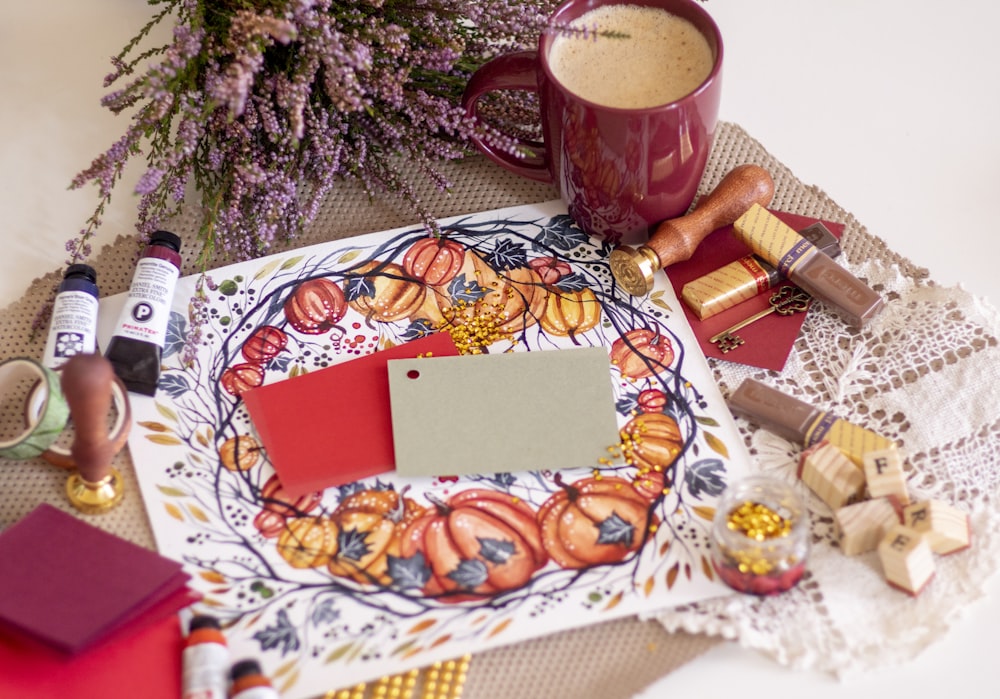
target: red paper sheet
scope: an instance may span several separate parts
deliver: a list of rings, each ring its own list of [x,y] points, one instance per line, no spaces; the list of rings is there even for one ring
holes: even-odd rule
[[[388,360],[415,358],[419,355],[454,356],[459,353],[448,332],[439,332],[432,335],[320,370],[256,388],[242,394],[255,429],[286,493],[294,497],[390,471],[395,468],[387,364]]]
[[[10,633],[31,637],[63,653],[76,653],[115,631],[152,614],[165,615],[175,612],[192,601],[184,594],[189,577],[177,562],[90,525],[44,502],[0,535],[0,558],[4,563],[4,575],[0,577],[0,625]]]
[[[176,614],[169,614],[138,630],[130,628],[80,654],[68,656],[37,644],[0,636],[0,697],[8,699],[177,699],[181,693],[181,655],[183,644],[180,624]]]
[[[679,302],[699,342],[700,348],[706,356],[776,371],[782,371],[807,314],[817,311],[811,308],[807,312],[784,316],[772,314],[738,331],[738,335],[744,339],[744,345],[723,354],[717,346],[708,342],[709,338],[769,306],[768,301],[773,289],[702,321],[683,302]],[[749,249],[733,235],[732,225],[715,231],[703,240],[689,260],[671,265],[665,272],[678,298],[684,285],[688,282],[749,254]],[[795,230],[802,230],[819,219],[772,210],[775,215]],[[839,239],[844,228],[842,224],[822,221]]]

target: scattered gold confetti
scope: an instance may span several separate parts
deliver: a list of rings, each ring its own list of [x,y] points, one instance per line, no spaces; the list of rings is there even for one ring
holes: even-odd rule
[[[791,533],[792,525],[791,520],[785,518],[764,504],[746,501],[728,513],[727,526],[730,530],[741,532],[749,538],[759,541],[787,536]]]

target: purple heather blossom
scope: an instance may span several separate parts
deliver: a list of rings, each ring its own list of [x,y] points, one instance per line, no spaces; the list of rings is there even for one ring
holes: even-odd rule
[[[288,0],[265,3],[234,3],[211,0],[161,0],[153,21],[113,60],[103,104],[116,113],[132,113],[123,135],[73,180],[74,188],[95,183],[101,200],[70,253],[82,257],[127,161],[141,155],[146,168],[138,183],[137,233],[147,235],[197,196],[205,213],[200,258],[205,265],[215,253],[241,260],[267,253],[276,242],[290,239],[314,218],[339,178],[354,177],[373,195],[392,193],[404,198],[430,227],[434,218],[398,169],[402,158],[414,163],[441,190],[450,185],[435,169],[434,162],[459,158],[470,152],[470,136],[474,133],[516,153],[518,129],[527,128],[534,105],[517,97],[497,100],[486,109],[491,123],[479,123],[465,116],[458,102],[470,72],[500,51],[532,48],[556,0],[361,0],[350,4],[323,0]],[[141,47],[152,24],[173,21],[172,37],[164,46]]]

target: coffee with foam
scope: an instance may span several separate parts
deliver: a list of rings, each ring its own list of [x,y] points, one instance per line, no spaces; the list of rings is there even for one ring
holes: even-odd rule
[[[560,34],[553,41],[547,59],[549,67],[558,81],[579,97],[604,106],[628,109],[649,108],[673,102],[694,91],[711,73],[714,62],[713,50],[704,35],[689,21],[658,8],[633,5],[607,5],[590,10],[572,22],[571,27],[588,30],[586,39],[578,35]],[[592,36],[596,27],[599,36]]]

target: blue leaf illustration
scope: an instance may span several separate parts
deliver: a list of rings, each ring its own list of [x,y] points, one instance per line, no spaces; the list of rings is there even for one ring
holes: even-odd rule
[[[725,477],[725,465],[721,459],[704,459],[688,466],[684,475],[684,479],[692,496],[699,499],[703,495],[716,496],[722,493],[726,484]]]
[[[391,555],[387,556],[387,573],[394,586],[401,589],[422,588],[430,578],[431,571],[422,552],[417,552],[411,557],[396,557]]]
[[[560,289],[566,291],[579,291],[588,287],[589,285],[587,278],[576,272],[560,277],[556,285]]]
[[[494,250],[485,257],[486,261],[494,270],[508,270],[524,266],[527,262],[527,255],[523,246],[511,240],[505,239],[498,242]]]
[[[542,251],[548,248],[555,248],[567,251],[588,243],[589,239],[586,233],[576,227],[571,217],[567,215],[560,215],[553,218],[543,227],[542,231],[535,239],[534,249]]]
[[[472,303],[484,297],[488,291],[484,289],[480,283],[475,280],[469,281],[464,272],[454,277],[447,287],[448,294],[453,302],[465,301],[468,303]]]
[[[373,298],[376,292],[374,283],[370,278],[360,276],[347,279],[344,288],[345,297],[349,302],[364,297],[368,297]]]
[[[369,533],[353,529],[342,529],[338,535],[338,551],[337,556],[345,558],[357,562],[372,552],[367,540]]]
[[[617,412],[623,415],[630,415],[638,409],[638,405],[637,394],[625,394],[616,401],[616,408]]]
[[[184,375],[171,372],[162,375],[158,382],[158,389],[171,397],[171,398],[176,399],[191,389],[187,379]]]
[[[480,545],[479,555],[487,561],[496,565],[501,565],[506,563],[516,552],[516,547],[512,541],[487,538],[477,538]]]
[[[610,516],[597,525],[599,532],[597,542],[599,544],[621,544],[627,547],[632,547],[635,533],[635,526],[622,518],[613,511]]]
[[[488,570],[486,565],[483,561],[476,559],[463,560],[453,571],[448,573],[447,577],[464,589],[472,589],[486,582],[488,578]]]
[[[311,615],[311,621],[313,626],[317,627],[334,622],[340,618],[340,611],[335,608],[333,598],[326,598],[321,603],[316,606]]]
[[[184,315],[175,311],[171,311],[169,316],[164,343],[162,358],[165,359],[180,351],[183,347],[187,333],[187,320]]]
[[[505,472],[503,473],[496,473],[489,479],[495,483],[501,488],[508,489],[516,482],[516,478],[513,473]]]
[[[253,635],[253,639],[259,641],[262,652],[280,647],[282,657],[287,653],[300,649],[300,643],[296,629],[291,623],[284,609],[278,611],[276,625],[266,627]]]
[[[402,340],[407,341],[418,339],[434,334],[436,331],[434,326],[428,319],[417,319],[410,324],[400,335]]]

